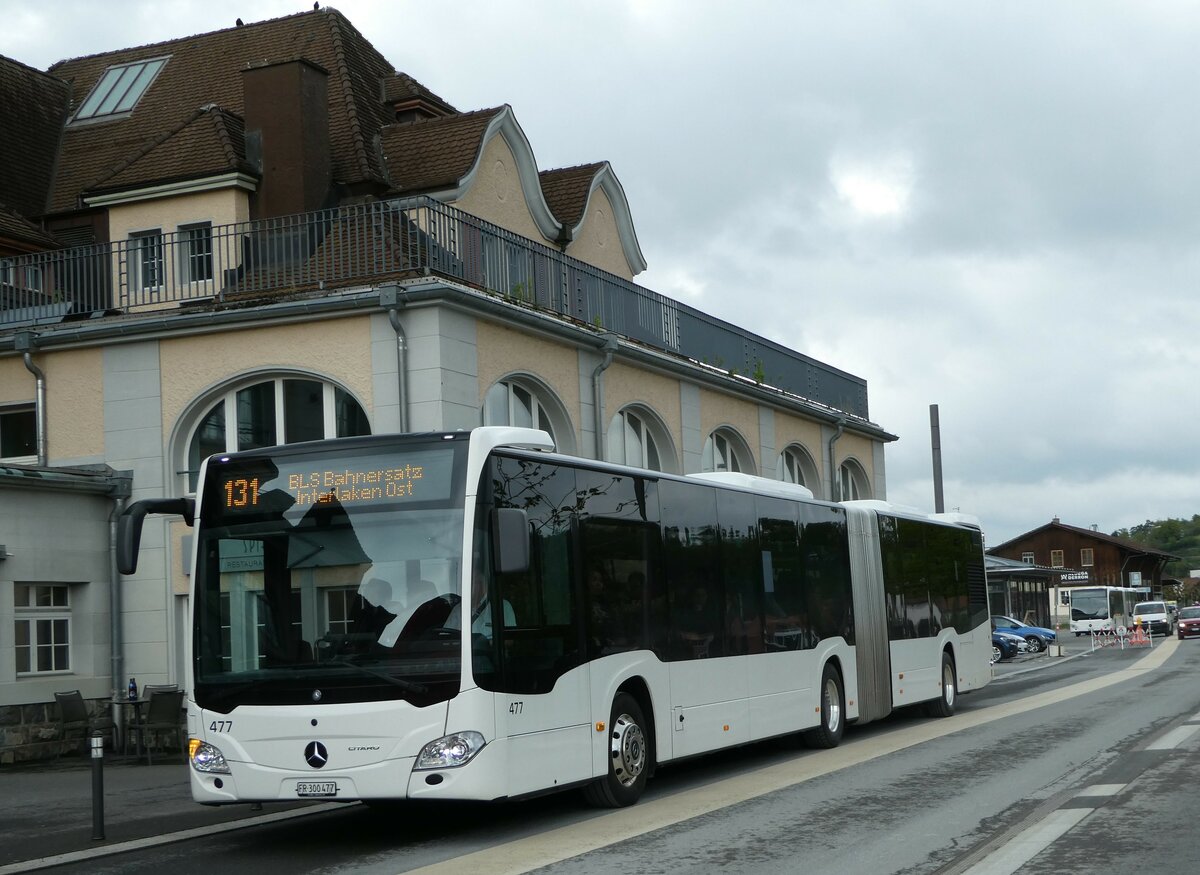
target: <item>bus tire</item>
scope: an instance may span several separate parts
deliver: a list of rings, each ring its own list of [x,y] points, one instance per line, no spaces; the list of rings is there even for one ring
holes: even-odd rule
[[[827,662],[823,669],[820,691],[821,721],[819,726],[801,733],[804,743],[810,748],[834,748],[839,744],[844,731],[845,721],[845,700],[840,672],[832,662]]]
[[[957,700],[957,690],[956,669],[954,661],[950,653],[943,650],[941,664],[940,694],[938,698],[927,703],[926,711],[929,716],[939,718],[949,717],[954,714]]]
[[[596,807],[612,808],[629,806],[637,802],[645,788],[650,768],[650,751],[645,719],[638,701],[630,694],[622,692],[615,696],[610,713],[607,775],[584,787],[584,796],[588,803]]]

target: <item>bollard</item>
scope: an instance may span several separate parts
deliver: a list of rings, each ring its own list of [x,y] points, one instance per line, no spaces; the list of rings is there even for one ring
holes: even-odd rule
[[[103,735],[96,729],[91,738],[92,776],[93,840],[105,840],[103,800]]]

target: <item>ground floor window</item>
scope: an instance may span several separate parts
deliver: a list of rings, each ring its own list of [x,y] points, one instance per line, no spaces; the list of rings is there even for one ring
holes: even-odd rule
[[[18,675],[61,672],[70,671],[71,624],[69,587],[64,584],[42,584],[16,583],[14,589],[14,638],[16,646],[16,671]]]

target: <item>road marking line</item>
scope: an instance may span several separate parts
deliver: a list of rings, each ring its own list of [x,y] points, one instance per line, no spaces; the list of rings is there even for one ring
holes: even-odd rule
[[[1023,699],[936,721],[925,722],[875,738],[844,743],[837,748],[799,757],[795,760],[602,815],[578,823],[490,847],[406,872],[410,875],[454,875],[463,871],[485,871],[492,875],[514,875],[562,861],[816,778],[851,766],[858,765],[939,737],[1062,702],[1135,678],[1160,667],[1175,650],[1174,639],[1152,651],[1124,670]]]
[[[1123,783],[1121,784],[1095,784],[1085,788],[1075,795],[1079,797],[1094,797],[1115,796],[1128,785]]]
[[[324,803],[318,805],[196,828],[108,845],[0,866],[0,875],[12,875],[86,860],[226,832],[244,828],[292,819],[345,807],[346,803]]]
[[[986,859],[966,870],[962,875],[1011,875],[1095,810],[1094,808],[1075,808],[1071,809],[1060,809],[1050,813],[1042,822],[1022,832],[990,854]]]
[[[1144,750],[1167,750],[1174,749],[1200,731],[1200,725],[1182,725],[1166,733],[1156,741],[1147,746]]]

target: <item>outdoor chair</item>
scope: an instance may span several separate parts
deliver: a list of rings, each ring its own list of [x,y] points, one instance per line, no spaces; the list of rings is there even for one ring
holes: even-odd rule
[[[115,747],[115,726],[110,716],[103,711],[93,715],[89,714],[86,703],[79,690],[65,692],[56,692],[55,697],[59,711],[59,722],[60,736],[63,741],[68,740],[69,736],[78,731],[80,735],[79,748],[80,753],[86,753],[90,747],[90,739],[94,730],[109,735]],[[60,753],[67,750],[70,746],[64,746]]]
[[[152,752],[156,733],[173,733],[181,751],[184,749],[182,708],[183,704],[183,691],[177,689],[152,692],[147,698],[141,718],[133,727],[140,745],[146,750],[148,763],[152,764]]]

